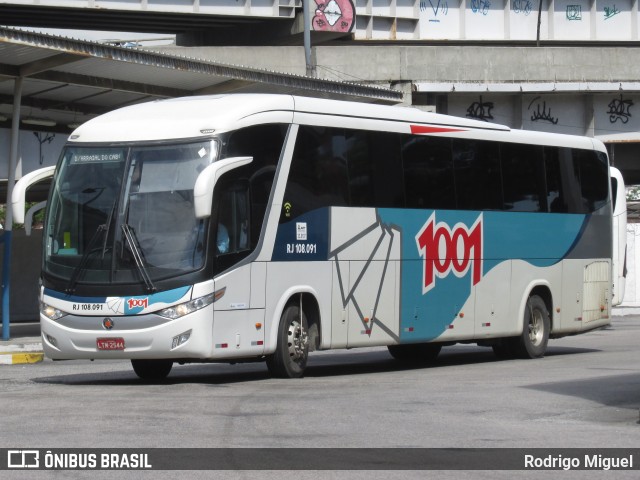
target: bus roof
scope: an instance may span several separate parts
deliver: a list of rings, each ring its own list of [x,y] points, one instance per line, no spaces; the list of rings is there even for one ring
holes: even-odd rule
[[[430,124],[470,128],[509,130],[507,127],[464,118],[459,118],[425,112],[415,108],[396,106],[389,106],[275,94],[230,94],[226,95],[185,97],[161,100],[129,106],[106,113],[83,124],[72,133],[70,140],[76,142],[113,142],[146,141],[201,137],[206,133],[226,131],[258,123],[294,122],[294,113],[336,116],[346,118],[421,124]]]
[[[208,137],[213,133],[219,133],[261,123],[295,123],[388,131],[402,133],[455,135],[471,138],[538,144],[569,146],[580,148],[595,148],[589,138],[510,129],[506,126],[465,118],[432,113],[405,106],[390,106],[276,94],[228,94],[224,95],[186,97],[161,100],[129,106],[106,113],[83,124],[74,131],[69,138],[70,142],[92,143],[149,142],[176,139],[192,139]]]

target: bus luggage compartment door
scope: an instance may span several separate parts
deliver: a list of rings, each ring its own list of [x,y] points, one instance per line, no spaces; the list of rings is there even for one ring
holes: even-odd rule
[[[583,295],[583,308],[582,317],[583,327],[588,329],[594,326],[589,324],[602,319],[610,319],[610,276],[611,268],[609,262],[605,261],[596,261],[586,266],[584,270]]]

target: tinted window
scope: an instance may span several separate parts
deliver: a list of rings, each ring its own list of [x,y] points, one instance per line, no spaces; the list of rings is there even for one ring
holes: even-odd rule
[[[403,180],[400,155],[400,135],[380,132],[354,131],[347,130],[347,154],[350,200],[350,206],[375,207],[404,207],[404,201]]]
[[[281,221],[287,221],[302,214],[318,208],[332,206],[349,206],[349,181],[346,158],[346,139],[343,129],[330,129],[322,127],[301,127],[298,132],[283,203],[283,209]]]
[[[454,163],[457,198],[457,205],[459,209],[497,210],[502,209],[503,204],[499,145],[495,142],[473,140],[453,139],[453,159]]]
[[[298,133],[284,199],[281,221],[287,221],[306,212],[319,208],[335,206],[372,207],[402,207],[404,203],[399,135],[390,133],[302,126]]]
[[[545,170],[547,189],[547,199],[548,211],[556,213],[565,213],[569,212],[569,207],[568,200],[565,194],[566,187],[563,184],[562,172],[560,162],[560,149],[555,147],[544,147]]]
[[[575,168],[579,179],[582,196],[582,204],[587,212],[592,212],[604,206],[607,202],[609,185],[608,178],[608,166],[605,155],[593,151],[585,150],[573,150],[573,156]]]
[[[498,210],[530,212],[585,213],[602,207],[608,199],[608,166],[606,156],[586,150],[431,136],[414,136],[380,132],[302,126],[299,130],[284,201],[282,222],[316,208],[332,206],[381,207],[436,209]]]
[[[248,207],[250,212],[248,229],[250,246],[254,247],[258,242],[270,194],[286,133],[286,126],[277,124],[269,124],[250,127],[233,132],[224,142],[222,158],[227,158],[241,156],[250,156],[254,158],[250,164],[231,171],[224,178],[228,180],[234,179],[248,182],[248,190],[247,194],[250,201]]]
[[[504,210],[532,212],[546,211],[546,194],[544,186],[542,147],[535,146],[504,143],[501,147],[501,154],[504,200]]]
[[[407,208],[444,209],[456,209],[456,202],[451,145],[451,140],[447,138],[419,136],[408,137],[403,138],[402,153],[404,172],[406,203]]]

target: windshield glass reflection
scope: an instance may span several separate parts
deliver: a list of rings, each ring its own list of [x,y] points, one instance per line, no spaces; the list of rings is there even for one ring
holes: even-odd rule
[[[154,280],[171,277],[201,268],[204,261],[206,221],[195,218],[193,203],[193,187],[200,172],[215,159],[217,149],[214,140],[188,144],[117,148],[69,147],[64,153],[52,191],[45,234],[45,272],[70,280],[69,290],[73,290],[76,283],[120,283],[143,282],[148,286]],[[123,232],[130,232],[130,237],[126,239]]]

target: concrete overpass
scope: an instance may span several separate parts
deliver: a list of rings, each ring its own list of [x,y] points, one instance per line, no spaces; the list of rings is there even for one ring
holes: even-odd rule
[[[509,46],[488,44],[462,45],[370,44],[364,42],[345,45],[319,45],[312,47],[317,74],[336,80],[352,80],[367,84],[390,85],[405,92],[405,102],[414,106],[462,117],[471,117],[518,128],[597,137],[608,145],[612,161],[622,170],[629,183],[640,183],[640,92],[640,49],[631,45],[582,45]],[[235,59],[244,63],[262,67],[271,66],[279,70],[299,74],[304,72],[305,66],[299,47],[254,47],[250,49],[239,47],[155,47],[164,52],[182,52],[202,58],[216,59],[223,62]]]

